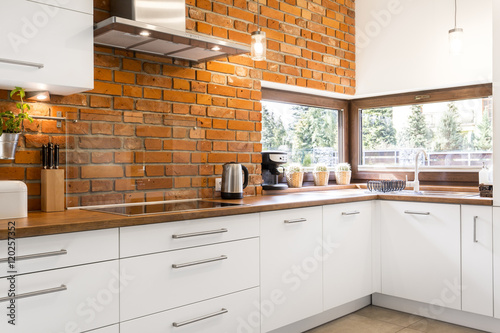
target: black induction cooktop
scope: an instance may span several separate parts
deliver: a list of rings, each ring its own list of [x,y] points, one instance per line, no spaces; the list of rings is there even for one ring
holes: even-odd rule
[[[82,208],[89,210],[120,215],[127,216],[131,216],[166,213],[171,212],[190,211],[195,210],[217,208],[242,206],[245,204],[208,201],[202,200],[180,200],[178,201],[173,201],[162,203],[155,203],[151,204],[145,203],[140,205],[120,206],[115,206],[96,208]]]

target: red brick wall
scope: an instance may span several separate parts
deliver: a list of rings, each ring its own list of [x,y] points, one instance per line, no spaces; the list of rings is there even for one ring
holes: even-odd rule
[[[354,95],[355,91],[355,51],[354,0],[316,0],[312,1],[298,0],[260,0],[261,7],[260,24],[268,39],[267,62],[256,62],[255,67],[262,70],[257,77],[263,80]],[[257,29],[257,19],[258,7],[256,1],[233,0],[187,0],[187,28],[202,33],[208,34],[238,42],[250,44],[250,34]]]
[[[49,142],[61,143],[67,150],[67,206],[137,201],[152,201],[194,197],[211,198],[216,196],[213,190],[215,178],[220,176],[224,162],[236,161],[247,166],[251,176],[246,195],[260,194],[261,79],[340,92],[354,94],[354,4],[351,0],[327,1],[268,1],[262,8],[261,22],[268,36],[268,61],[255,63],[246,55],[200,64],[109,48],[95,47],[95,89],[87,93],[65,96],[53,96],[50,104],[32,104],[32,114],[55,116],[60,110],[69,120],[59,129],[56,121],[39,120],[27,125],[14,162],[0,161],[0,179],[23,180],[28,184],[30,210],[40,209],[40,145]],[[187,0],[187,28],[240,42],[249,43],[251,31],[256,30],[256,3],[237,0]],[[96,22],[109,16],[108,0],[94,0]],[[0,109],[16,110],[6,91],[0,91]]]

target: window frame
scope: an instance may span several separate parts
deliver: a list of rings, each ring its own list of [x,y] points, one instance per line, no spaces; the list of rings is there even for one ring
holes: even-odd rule
[[[362,150],[361,133],[362,126],[360,114],[363,109],[377,108],[418,104],[422,104],[488,97],[492,96],[492,83],[482,84],[451,88],[430,90],[365,98],[351,100],[348,115],[349,119],[348,136],[351,148],[350,161],[352,169],[352,177],[354,182],[365,182],[369,180],[382,179],[404,179],[407,175],[409,180],[413,180],[414,174],[413,170],[397,170],[370,168],[370,170],[360,170],[359,165]],[[473,186],[477,185],[478,179],[477,170],[457,170],[448,169],[440,171],[434,171],[422,172],[419,176],[420,181],[430,185],[440,185]]]
[[[350,147],[348,138],[349,110],[349,100],[345,100],[328,97],[309,94],[280,90],[269,88],[262,88],[262,95],[261,102],[268,101],[273,102],[277,102],[315,107],[338,110],[339,119],[338,120],[338,139],[339,161],[344,162],[349,161],[349,155]]]

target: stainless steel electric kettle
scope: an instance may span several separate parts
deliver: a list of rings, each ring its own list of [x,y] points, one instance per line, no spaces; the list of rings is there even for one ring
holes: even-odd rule
[[[221,197],[224,199],[239,199],[243,198],[243,189],[247,187],[249,174],[247,168],[243,165],[232,162],[223,165],[222,181],[221,188]]]

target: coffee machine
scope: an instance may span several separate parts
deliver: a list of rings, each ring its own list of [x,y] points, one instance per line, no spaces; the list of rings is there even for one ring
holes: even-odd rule
[[[287,153],[278,151],[266,151],[262,153],[262,175],[263,181],[262,190],[283,190],[288,188],[287,184],[279,184],[279,176],[284,173],[283,167],[279,167],[287,162]]]

